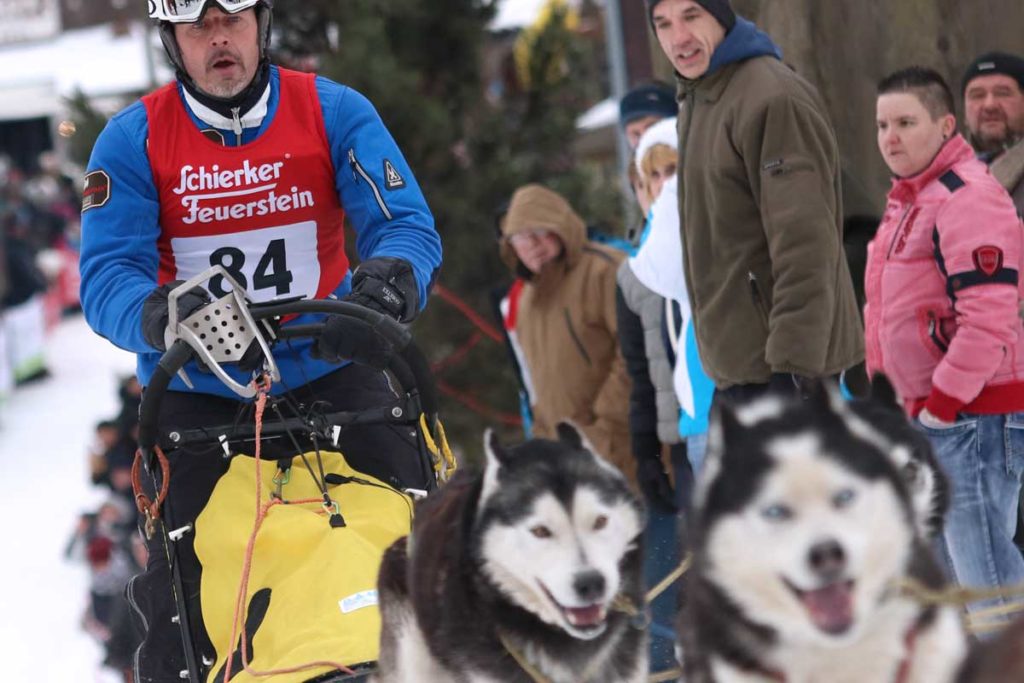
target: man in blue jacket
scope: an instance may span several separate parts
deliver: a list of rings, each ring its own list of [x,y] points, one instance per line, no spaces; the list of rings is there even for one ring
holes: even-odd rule
[[[138,353],[138,377],[146,385],[165,346],[170,290],[213,265],[222,265],[256,302],[295,297],[344,299],[408,322],[422,309],[441,260],[441,244],[430,212],[409,167],[372,105],[356,91],[328,80],[271,66],[268,57],[273,0],[150,0],[150,10],[178,79],[112,117],[97,141],[87,171],[83,205],[82,304],[90,326],[119,347]],[[339,361],[349,353],[341,319],[328,316],[320,338],[274,349],[282,377],[274,392],[288,391],[300,402],[326,401],[333,410],[353,410],[385,404],[395,398],[383,372]],[[136,659],[135,681],[171,681],[185,669],[164,549],[154,536],[147,571],[134,579],[127,592],[148,631]],[[414,435],[386,426],[348,428],[340,445],[352,465],[396,486],[425,488]],[[193,388],[175,377],[161,406],[160,431],[230,423],[252,410],[216,378],[191,362],[186,366]],[[170,454],[169,529],[193,523],[228,464],[222,458],[179,449]],[[215,659],[199,614],[198,585],[201,571],[188,538],[176,544],[199,658]],[[178,298],[179,320],[226,292],[227,285],[216,278]],[[345,253],[343,225],[346,214],[356,233],[360,266],[351,274]],[[249,383],[254,362],[224,368],[237,382]],[[291,324],[312,321],[304,315]]]

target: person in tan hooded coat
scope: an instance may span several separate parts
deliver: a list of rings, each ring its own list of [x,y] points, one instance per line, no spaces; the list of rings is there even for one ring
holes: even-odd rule
[[[564,418],[573,421],[583,432],[598,453],[612,463],[635,485],[635,463],[630,452],[628,413],[630,382],[618,345],[615,296],[616,272],[625,255],[616,250],[587,240],[585,223],[562,196],[540,185],[531,183],[515,191],[502,224],[501,256],[512,272],[526,282],[518,302],[515,330],[532,385],[533,436],[555,438],[555,425]]]

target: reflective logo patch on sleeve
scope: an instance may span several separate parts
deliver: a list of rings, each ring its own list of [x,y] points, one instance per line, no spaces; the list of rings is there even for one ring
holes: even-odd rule
[[[98,170],[88,173],[85,177],[82,200],[82,212],[105,205],[109,201],[111,192],[111,181],[109,176],[104,170]]]
[[[384,164],[385,188],[388,190],[393,190],[405,187],[405,181],[389,160],[385,159]]]

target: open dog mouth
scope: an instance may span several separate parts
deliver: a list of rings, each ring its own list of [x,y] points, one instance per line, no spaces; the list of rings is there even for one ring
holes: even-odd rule
[[[541,581],[537,580],[540,587],[551,603],[558,608],[566,622],[576,630],[587,635],[597,635],[604,627],[607,614],[607,607],[601,603],[596,603],[582,607],[568,607],[561,604]]]
[[[853,580],[837,581],[814,590],[802,590],[783,577],[784,583],[796,596],[801,601],[811,620],[818,629],[830,635],[841,635],[850,629],[854,622],[853,605],[853,589],[855,584]]]

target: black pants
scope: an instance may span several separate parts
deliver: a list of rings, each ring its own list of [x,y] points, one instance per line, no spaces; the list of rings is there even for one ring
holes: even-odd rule
[[[169,553],[159,532],[147,541],[149,559],[145,572],[133,578],[127,588],[127,596],[145,636],[134,659],[135,683],[177,683],[186,667],[181,631],[176,621],[177,611],[173,597]],[[339,447],[352,467],[397,486],[426,489],[428,473],[420,459],[415,429],[400,425],[377,424],[348,427],[339,438]],[[194,522],[206,505],[218,481],[228,470],[229,463],[215,439],[210,447],[181,448],[168,452],[171,481],[161,515],[168,530],[178,529]],[[355,411],[398,403],[385,373],[353,363],[292,392],[294,398],[308,406],[315,401],[327,402],[324,412]],[[169,391],[162,400],[159,421],[160,433],[235,423],[252,424],[252,406],[228,398]],[[200,603],[201,566],[195,554],[191,532],[172,545],[181,572],[196,659],[214,662],[216,650],[203,627]],[[294,447],[279,443],[264,447],[263,458],[296,454]],[[273,420],[269,408],[264,421]]]

